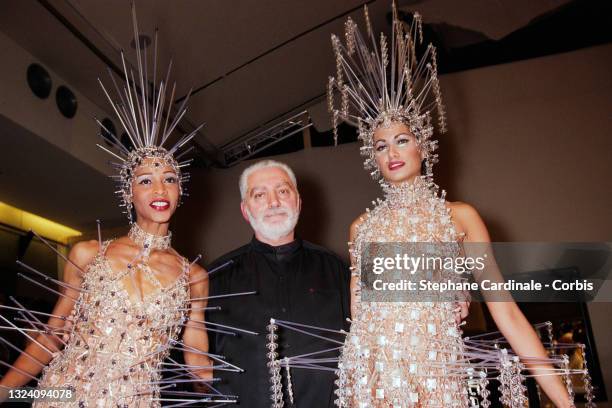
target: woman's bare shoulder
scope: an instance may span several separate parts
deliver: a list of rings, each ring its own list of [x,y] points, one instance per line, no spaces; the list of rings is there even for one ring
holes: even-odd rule
[[[98,252],[100,248],[99,242],[95,240],[88,240],[86,241],[81,241],[75,244],[72,248],[69,255],[70,260],[81,266],[87,265],[94,258]]]
[[[451,202],[446,202],[447,206],[451,209],[451,214],[455,217],[462,219],[468,219],[472,217],[479,216],[477,210],[471,205],[467,203],[460,201],[455,201]]]
[[[199,279],[203,280],[207,280],[208,279],[208,275],[206,270],[201,266],[196,263],[190,265],[189,272],[190,280]]]
[[[458,201],[453,202],[447,202],[447,205],[450,210],[451,217],[456,227],[458,232],[466,234],[466,239],[480,242],[489,240],[488,232],[484,223],[479,213],[474,206],[464,202]]]

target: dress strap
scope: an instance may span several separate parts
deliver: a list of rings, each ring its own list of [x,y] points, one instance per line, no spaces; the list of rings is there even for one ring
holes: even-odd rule
[[[183,276],[184,274],[187,278],[189,276],[190,264],[187,258],[183,257],[180,258],[182,258],[183,266]]]
[[[103,242],[102,242],[100,250],[100,254],[101,256],[105,256],[106,254],[106,252],[109,246],[114,240],[115,239],[111,239]]]

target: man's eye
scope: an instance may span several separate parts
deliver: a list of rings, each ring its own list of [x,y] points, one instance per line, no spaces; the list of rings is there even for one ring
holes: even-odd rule
[[[262,198],[264,194],[262,193],[256,193],[254,196],[254,198],[259,199],[257,198]]]
[[[279,190],[279,193],[282,194],[288,194],[289,190],[288,192],[288,189],[283,189]]]

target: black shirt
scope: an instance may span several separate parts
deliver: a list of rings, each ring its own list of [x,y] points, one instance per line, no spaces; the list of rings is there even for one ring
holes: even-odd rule
[[[209,332],[210,351],[225,357],[226,361],[245,370],[242,374],[218,370],[214,372],[214,376],[223,379],[218,388],[222,393],[239,396],[241,407],[267,408],[271,406],[270,391],[270,376],[267,366],[267,326],[271,318],[339,330],[349,330],[346,318],[350,316],[349,270],[339,257],[325,249],[298,238],[289,244],[273,247],[254,238],[250,243],[221,257],[208,266],[209,271],[231,260],[231,264],[212,274],[210,281],[210,296],[251,291],[257,291],[255,295],[211,299],[208,306],[218,306],[222,309],[207,312],[207,320],[212,323],[224,324],[256,332],[257,336],[246,334],[231,335]],[[295,403],[298,408],[332,407],[335,398],[334,389],[335,374],[331,371],[307,370],[292,367],[291,373]],[[280,358],[329,349],[338,345],[280,327],[278,341]],[[291,406],[286,400],[285,407]],[[221,327],[209,325],[213,329]],[[317,333],[325,335],[329,337],[329,333]],[[344,340],[339,335],[336,340]]]

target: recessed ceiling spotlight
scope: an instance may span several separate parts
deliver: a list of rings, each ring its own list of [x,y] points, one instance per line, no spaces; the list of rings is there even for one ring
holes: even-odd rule
[[[77,109],[78,104],[76,97],[72,91],[66,86],[62,85],[56,91],[56,104],[58,108],[63,116],[69,119],[75,116]]]
[[[138,39],[138,49],[143,50],[149,47],[152,42],[151,37],[148,36],[144,34],[139,34]],[[136,44],[135,39],[131,39],[130,45],[133,49],[137,49],[137,45]]]
[[[40,98],[43,99],[47,98],[50,94],[52,86],[52,82],[49,73],[39,64],[34,63],[28,66],[27,73],[27,81],[30,88],[35,95]]]

